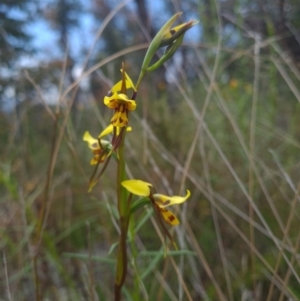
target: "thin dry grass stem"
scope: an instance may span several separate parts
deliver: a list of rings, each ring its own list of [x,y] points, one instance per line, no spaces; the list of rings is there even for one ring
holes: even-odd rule
[[[200,246],[189,223],[187,222],[183,225],[185,226],[193,247],[193,248],[197,254],[200,261],[205,271],[213,285],[216,291],[218,298],[218,300],[223,301],[227,301],[227,299],[220,287],[218,282],[214,276],[210,267]]]
[[[58,116],[60,112],[60,110],[62,98],[61,98],[63,86],[64,81],[66,72],[66,68],[68,59],[68,46],[67,44],[67,49],[65,51],[65,55],[63,63],[62,74],[60,78],[58,91],[59,95],[59,97],[56,106],[56,116]]]
[[[146,150],[146,152],[149,162],[152,166],[152,170],[155,172],[165,188],[168,194],[172,195],[173,193],[173,191],[171,187],[170,186],[169,182],[167,178],[159,167],[154,158],[149,150]]]
[[[167,180],[157,164],[156,164],[155,160],[147,148],[147,150],[146,151],[149,162],[152,166],[152,168],[157,174],[161,180],[163,180],[164,185],[166,189],[167,189],[169,194],[173,194],[173,192],[171,188],[170,187],[168,180]],[[174,258],[171,258],[172,262],[172,264],[174,267],[178,276],[179,281],[180,285],[179,287],[182,287],[186,294],[189,300],[192,300],[188,290],[182,278],[178,268],[175,263],[173,259]]]
[[[178,266],[177,266],[173,257],[170,257],[170,260],[175,271],[178,277],[179,281],[179,282],[185,293],[187,299],[183,299],[186,300],[193,301],[192,296],[191,296],[189,291],[184,280],[182,276],[182,272],[178,269]]]
[[[172,164],[176,166],[178,168],[182,170],[182,168],[175,158],[165,149],[153,134],[150,128],[145,124],[143,125],[147,127],[147,129],[148,133],[153,141],[155,141],[155,145],[160,147],[159,148],[158,152],[163,155],[161,156],[164,158]],[[275,239],[277,244],[281,246],[281,242],[278,239],[271,235],[269,231],[265,232],[266,231],[253,221],[252,220],[248,220],[248,217],[241,212],[230,203],[231,202],[224,203],[224,199],[220,196],[216,195],[217,198],[222,201],[225,205],[250,223],[254,223],[252,224],[259,230],[270,238]],[[209,196],[203,188],[202,186],[199,186],[199,176],[195,175],[194,176],[189,173],[188,177],[196,186],[208,199],[210,197]],[[260,253],[256,250],[256,255],[266,266],[270,271],[273,274],[273,270],[271,266],[264,259]],[[277,277],[278,284],[279,283],[284,283],[281,279]],[[218,208],[217,208],[222,215],[224,215],[224,211],[220,211],[219,206]],[[289,252],[291,252],[288,247],[289,246],[284,245],[285,249],[289,250]],[[214,206],[218,206],[215,203]],[[226,219],[229,219],[228,215]],[[230,223],[233,223],[232,219]]]
[[[254,199],[254,176],[252,167],[254,164],[255,145],[256,123],[257,108],[259,92],[260,67],[260,50],[261,38],[260,34],[254,34],[255,45],[254,50],[254,70],[253,89],[252,108],[251,112],[250,129],[249,155],[248,159],[250,163],[249,166],[249,182],[248,186],[250,198]],[[254,295],[254,299],[257,300],[255,274],[256,276],[255,265],[255,255],[252,249],[250,250],[251,262],[251,268],[253,277],[252,279]],[[250,239],[251,243],[255,245],[255,238],[254,227],[249,223],[249,231]],[[254,218],[254,211],[251,203],[249,203],[249,217],[252,221]]]
[[[209,130],[205,127],[206,132],[211,141],[212,142],[222,158],[224,162],[227,166],[232,175],[235,179],[239,186],[242,191],[247,199],[251,204],[252,205],[255,212],[263,224],[265,228],[268,232],[274,243],[278,249],[279,251],[280,249],[280,244],[273,233],[271,229],[264,218],[261,212],[253,200],[249,195],[241,180],[235,171],[225,155],[217,142]],[[295,277],[300,284],[300,280],[299,276],[292,265],[291,264],[287,256],[283,253],[283,256],[285,260],[288,265],[292,270]]]
[[[83,64],[83,69],[85,69],[91,56],[94,49],[98,41],[106,27],[112,19],[124,6],[134,0],[125,0],[121,2],[112,10],[110,12],[105,18],[102,22],[100,27],[95,36],[94,42],[93,43],[89,51]],[[80,80],[82,79],[81,77]]]
[[[121,231],[118,223],[115,217],[115,214],[113,213],[113,209],[107,196],[105,192],[102,192],[102,195],[105,202],[106,206],[107,209],[112,222],[112,225],[113,223],[115,229],[118,234],[119,236],[121,232]]]
[[[90,300],[92,301],[96,301],[95,292],[95,288],[94,290],[95,284],[93,269],[92,252],[91,234],[90,225],[90,224],[87,220],[86,225],[87,230],[88,248],[88,266],[89,284],[89,290]]]
[[[166,281],[160,273],[156,271],[154,271],[154,274],[161,286],[165,291],[168,296],[171,300],[172,301],[179,301],[179,300],[173,292],[172,290]]]
[[[238,229],[238,234],[242,234],[242,237],[251,248],[254,248],[257,257],[262,261],[271,273],[272,274],[274,274],[272,268],[259,252],[258,250],[253,247],[249,241],[246,237],[238,228],[234,223],[232,219],[215,203],[213,199],[210,199],[210,195],[204,190],[202,186],[200,186],[199,180],[199,176],[194,177],[190,175],[189,174],[189,178],[202,193],[212,202],[213,206],[217,208],[220,213],[226,220],[230,220],[230,224],[234,227],[235,230]],[[254,221],[248,220],[248,217],[241,212],[238,214],[250,223],[253,223],[256,227],[259,230],[270,238],[271,238],[268,232],[265,232],[262,228],[261,230],[260,226],[255,224]],[[233,207],[232,207],[231,203],[227,202],[227,206],[232,209],[235,213],[238,213],[237,208]],[[283,282],[281,278],[277,275],[276,276],[277,282],[282,284]],[[219,196],[215,194],[215,196],[219,198],[218,199],[222,201],[222,200]],[[281,243],[278,239],[278,243],[280,244]],[[284,247],[287,248],[287,246]]]
[[[51,118],[55,121],[57,118],[50,108],[43,96],[42,92],[39,87],[35,82],[30,75],[26,69],[24,72],[26,78],[32,85],[35,89],[39,96],[42,103],[45,108],[45,109]]]
[[[41,211],[40,209],[38,221],[36,228],[36,236],[34,242],[33,242],[35,246],[34,247],[35,249],[33,257],[34,256],[35,265],[37,265],[36,261],[39,251],[40,245],[42,240],[45,218],[47,204],[49,203],[50,195],[50,188],[54,169],[58,151],[56,141],[58,120],[56,119],[54,123],[53,135],[52,139],[51,146],[50,158],[48,168],[46,180],[44,191],[44,196]]]
[[[249,157],[249,152],[246,146],[242,135],[233,117],[228,108],[226,103],[222,97],[219,89],[217,83],[214,87],[217,96],[228,119],[229,120],[240,143],[247,156]],[[252,166],[253,169],[261,187],[266,197],[274,215],[277,221],[281,228],[282,232],[284,231],[284,227],[281,219],[268,192],[260,175],[254,161]],[[178,87],[185,98],[191,109],[194,114],[198,118],[200,118],[199,114],[196,112],[192,102],[187,97],[182,88],[180,84],[178,84]],[[269,227],[266,223],[261,214],[255,205],[255,210],[259,216],[268,231],[271,231]],[[206,65],[200,56],[199,59],[201,61],[204,69],[209,77],[210,75],[209,69]],[[246,193],[247,198],[252,204],[254,199],[249,198],[248,194],[243,188],[243,192]],[[275,243],[276,239],[272,232],[270,232],[272,238]],[[219,151],[221,150],[216,141],[213,143],[218,147]],[[242,189],[241,181],[239,181],[239,185]],[[230,170],[235,173],[233,168]],[[298,275],[295,275],[298,280]],[[286,261],[288,259],[285,257]],[[230,162],[227,160],[228,163]]]
[[[284,295],[284,293],[283,292],[287,290],[287,286],[290,278],[291,276],[291,271],[292,270],[288,269],[285,276],[283,285],[282,287],[280,296],[279,301],[283,301]],[[297,259],[296,253],[297,253],[300,246],[300,233],[299,231],[298,236],[296,242],[296,243],[293,254],[292,253],[291,263],[294,264],[295,259]]]
[[[165,261],[164,262],[163,269],[161,275],[164,279],[166,279],[167,271],[168,271],[169,261],[167,260]],[[157,298],[156,296],[157,301],[162,301],[163,299],[163,288],[164,287],[160,286],[157,294]]]
[[[8,271],[6,257],[4,249],[3,252],[3,262],[4,270],[6,285],[6,294],[9,301],[13,301],[12,300],[10,289],[9,282]]]
[[[284,282],[282,278],[280,278],[278,274],[274,273],[274,269],[272,267],[265,259],[262,255],[255,247],[242,231],[239,228],[229,216],[216,204],[215,203],[216,208],[227,221],[229,224],[245,242],[255,253],[256,255],[266,267],[272,275],[275,275],[277,282],[283,286]],[[292,290],[288,289],[285,291],[290,295],[286,295],[287,297],[294,298],[296,301],[296,297],[294,294]]]
[[[300,93],[295,84],[281,63],[278,59],[271,56],[271,60],[276,67],[279,72],[289,87],[298,101],[299,103],[300,101]]]
[[[157,164],[154,158],[150,152],[148,148],[146,151],[146,152],[149,162],[152,166],[152,169],[158,176],[162,181],[165,187],[168,192],[168,194],[173,194],[173,192],[167,179]],[[189,293],[187,290],[185,283],[182,283],[183,280],[180,278],[179,277],[179,281],[181,285],[178,287],[181,288],[181,286],[186,293],[186,294],[190,294]],[[176,267],[178,271],[178,267],[176,265]],[[179,295],[181,295],[180,292],[179,290]],[[176,230],[178,230],[177,228]],[[178,272],[177,273],[178,275]]]
[[[218,37],[216,53],[213,69],[211,73],[209,82],[210,82],[207,92],[203,107],[201,111],[200,117],[198,120],[197,128],[194,136],[193,141],[189,149],[182,176],[179,190],[179,194],[181,194],[183,190],[185,184],[188,171],[190,167],[195,150],[197,144],[198,138],[201,132],[202,126],[202,120],[204,120],[205,114],[209,104],[215,83],[218,68],[220,59],[221,50],[222,34],[221,36],[222,28],[222,21],[220,15],[220,10],[219,5],[217,1],[215,1],[217,11],[218,21],[218,29],[219,33]]]
[[[148,147],[149,149],[148,144],[149,144],[147,134],[145,128],[143,128],[143,150],[142,161],[144,165],[146,165],[148,160],[147,153]],[[148,97],[144,97],[142,106],[143,120],[147,121],[148,117]]]
[[[228,160],[221,149],[219,145],[212,135],[207,127],[205,122],[203,120],[203,127],[208,136],[220,155],[224,162],[225,163],[249,202],[251,202],[254,209],[259,218],[268,232],[273,241],[279,249],[279,244],[276,238],[268,225],[262,215],[258,208],[255,204],[253,200],[249,195],[242,182],[238,176]],[[231,122],[234,129],[239,139],[241,144],[249,157],[248,151],[245,145],[244,140],[226,105],[225,106],[224,101],[222,101],[222,106],[225,110],[226,114]],[[189,106],[190,106],[192,111],[196,118],[201,118],[196,109],[193,103],[187,96],[181,85],[176,81],[178,88],[184,97]],[[267,191],[254,164],[252,167],[253,168],[263,190],[266,195]],[[295,270],[291,265],[288,259],[284,253],[285,260],[292,270],[294,274],[298,281],[300,280]],[[223,100],[217,87],[216,84],[214,87],[220,100]],[[270,202],[270,198],[268,198],[269,203],[271,207],[275,210],[274,205]],[[276,217],[279,218],[278,213],[277,213]],[[273,211],[276,213],[278,211]]]
[[[162,173],[159,168],[154,159],[149,148],[148,150],[147,148],[146,153],[151,165],[152,165],[152,169],[155,170],[159,177],[161,177]],[[143,169],[143,168],[140,164],[138,165],[141,170],[143,174],[145,174],[147,179],[149,179],[152,177],[151,176],[147,171]],[[148,137],[147,127],[147,123],[145,126],[145,120],[139,120],[143,125],[144,123],[143,130],[147,136]],[[136,155],[133,148],[130,147],[130,143],[129,145],[129,149],[133,152],[132,157],[136,159]],[[164,185],[166,189],[170,191],[171,189],[169,185],[168,180]],[[195,268],[195,262],[193,262],[190,266],[192,267],[190,268]],[[203,296],[205,296],[205,292],[204,294],[203,289],[202,287],[201,294]],[[199,275],[197,282],[199,285],[198,281],[202,281],[201,280]],[[180,272],[177,266],[177,273],[181,273]],[[151,220],[156,223],[155,219]],[[158,225],[156,229],[157,229],[160,231],[158,227]],[[163,239],[161,236],[161,240],[163,241]],[[170,194],[173,192],[169,192]],[[152,181],[149,182],[153,182],[153,179]],[[129,170],[126,171],[129,172]]]
[[[268,125],[264,124],[261,124],[261,125],[266,128],[260,128],[261,131],[263,131],[263,134],[270,133],[271,130],[273,130],[273,132],[274,136],[283,141],[286,143],[288,143],[293,146],[299,149],[300,151],[300,143],[287,132],[282,129],[279,128],[273,129]]]
[[[293,200],[289,215],[287,221],[285,229],[282,240],[282,244],[284,244],[289,232],[295,212],[296,206],[298,203],[299,194],[300,188],[300,183],[299,181],[296,194]],[[273,293],[274,285],[274,281],[273,281],[275,277],[278,273],[278,269],[279,269],[282,257],[283,248],[281,248],[281,249],[278,253],[274,269],[274,274],[273,274],[271,283],[266,301],[270,301],[272,297]],[[284,280],[284,286],[286,287],[288,277],[286,276]],[[296,251],[294,251],[292,257],[291,262],[292,264],[295,258],[295,256],[294,255]],[[297,244],[297,248],[296,246],[294,250],[298,250],[299,237],[298,235]],[[290,269],[288,269],[287,275],[290,274]]]
[[[154,134],[149,126],[145,123],[140,120],[137,115],[134,115],[139,122],[141,126],[146,128],[149,138],[153,141],[153,145],[156,149],[158,154],[160,154],[162,158],[168,162],[181,172],[183,169],[183,167],[178,161],[162,144]],[[222,196],[214,192],[214,197],[216,198],[229,209],[244,220],[248,222],[248,223],[252,223],[254,227],[268,238],[272,238],[272,235],[268,231],[268,230],[264,228],[259,224],[253,220],[250,220],[248,215],[245,214]],[[209,198],[209,195],[206,189],[204,184],[201,180],[200,175],[194,173],[191,170],[188,174],[188,179],[203,193],[205,197]],[[292,253],[292,249],[290,246],[283,244],[285,250]],[[273,237],[278,244],[281,244],[281,242],[277,237]]]
[[[118,58],[129,53],[131,53],[140,50],[145,49],[149,46],[147,42],[142,44],[136,45],[122,50],[117,52],[114,54],[107,57],[100,62],[96,64],[83,73],[82,73],[81,77],[76,80],[71,84],[68,87],[65,91],[62,96],[62,98],[65,98],[69,92],[70,93],[81,81],[81,80],[88,76],[95,71],[101,67]]]
[[[273,241],[274,241],[277,246],[280,244],[278,239],[275,237],[274,236],[272,232],[269,228],[264,220],[261,215],[258,209],[256,208],[257,212],[258,210],[258,214],[260,217],[260,219],[262,219],[267,230],[267,233],[269,237],[271,237]],[[176,159],[171,156],[173,158],[169,161],[172,162],[176,162]],[[242,183],[239,181],[238,181],[240,186],[243,187]],[[234,171],[231,167],[231,171],[232,171],[234,175],[235,173]],[[285,259],[288,263],[289,264],[288,260],[287,259],[286,257]],[[177,161],[176,166],[178,166],[178,162]],[[294,274],[296,273],[293,270]],[[227,165],[229,163],[228,161]],[[242,189],[246,190],[243,188],[242,188]],[[195,112],[194,109],[193,111]],[[220,147],[219,150],[220,152]],[[246,194],[247,196],[247,191]],[[158,144],[160,144],[159,142]]]
[[[56,109],[56,113],[54,114],[47,103],[43,96],[41,91],[37,84],[36,84],[27,71],[26,72],[26,77],[36,90],[37,91],[44,106],[46,110],[49,115],[53,120],[56,126],[60,129],[61,129],[61,125],[59,123],[58,125],[58,120],[60,112],[60,104],[62,99],[61,96],[61,86],[59,89],[59,98]],[[78,165],[81,169],[82,172],[85,176],[86,178],[86,175],[81,163],[78,159],[77,155],[73,146],[71,143],[68,143],[68,145],[72,153],[77,160],[78,164]],[[61,83],[63,80],[63,76],[64,78],[65,71],[63,71]]]
[[[289,215],[287,221],[282,240],[283,245],[288,238],[288,236],[293,219],[295,215],[296,210],[296,206],[299,202],[299,198],[300,182],[299,182],[295,196],[293,200]],[[282,257],[283,249],[281,246],[281,250],[279,250],[276,261],[274,271],[274,273],[272,277],[274,279],[276,274],[278,273],[278,269],[279,269]],[[272,297],[274,288],[274,283],[272,280],[269,290],[268,294],[267,301],[270,301]],[[291,261],[292,265],[295,258],[294,254],[298,248],[299,236],[298,237],[296,246],[294,249],[293,255]],[[288,285],[287,284],[287,279],[290,278],[286,276],[284,282],[284,286]],[[288,269],[287,275],[290,274],[290,269]],[[298,263],[299,265],[299,260]]]
[[[155,270],[155,275],[159,282],[161,284],[165,291],[171,299],[175,301],[179,301],[173,292],[165,279],[162,274],[156,271]],[[161,241],[162,245],[166,244],[165,243],[165,238],[162,233],[160,228],[156,220],[152,215],[150,218],[153,226],[158,236]],[[148,213],[150,209],[147,209],[147,211]]]
[[[275,43],[272,43],[271,45],[276,52],[279,53],[279,54],[282,59],[290,69],[298,80],[300,81],[300,72],[293,60],[290,58],[289,54],[281,50],[279,46]]]
[[[41,300],[40,291],[40,283],[38,274],[37,261],[37,256],[35,256],[32,258],[33,266],[34,281],[35,285],[35,295],[36,301],[40,301]]]
[[[234,301],[233,297],[232,284],[229,273],[228,272],[229,268],[228,267],[228,263],[225,252],[221,235],[219,222],[218,219],[216,208],[214,207],[212,202],[210,202],[212,213],[214,225],[215,230],[219,249],[224,273],[228,292],[229,298],[230,301]],[[200,146],[200,152],[203,164],[206,183],[210,197],[215,203],[214,199],[213,190],[211,184],[211,179],[210,174],[209,167],[207,163],[205,150],[204,145],[204,135],[202,135],[202,140],[201,138],[199,142]]]

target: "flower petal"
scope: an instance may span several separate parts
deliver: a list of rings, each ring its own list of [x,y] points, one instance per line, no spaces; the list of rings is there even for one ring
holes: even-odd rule
[[[118,95],[116,92],[111,96],[105,96],[104,99],[104,104],[108,107],[112,109],[113,109],[117,108],[119,104],[117,100],[118,99]]]
[[[128,180],[121,182],[121,185],[133,194],[140,196],[149,196],[150,194],[150,187],[152,187],[152,184],[139,180],[131,179],[133,180]]]
[[[104,136],[113,132],[113,127],[111,124],[109,125],[99,134],[98,138],[100,138]]]
[[[127,89],[131,88],[135,91],[137,91],[131,79],[127,73],[125,71],[126,86]],[[121,72],[123,72],[123,69],[121,69]]]
[[[175,215],[170,211],[164,208],[159,208],[159,210],[162,216],[165,221],[166,222],[171,225],[174,226],[179,224],[179,221]]]
[[[128,100],[126,103],[126,107],[128,111],[132,111],[136,109],[136,102],[133,100]]]
[[[106,152],[101,153],[103,154],[96,154],[95,153],[94,158],[91,159],[90,164],[90,165],[94,165],[104,162],[108,156],[108,153]]]
[[[111,117],[111,122],[113,126],[121,128],[122,127],[126,126],[128,122],[128,119],[126,109],[124,112],[116,110],[115,111],[115,112],[112,118]]]
[[[91,135],[87,130],[84,134],[83,139],[84,142],[85,140],[88,144],[88,147],[91,149],[96,150],[94,149],[98,149],[100,148],[98,140],[91,136]]]
[[[137,91],[131,79],[125,71],[125,79],[126,85],[126,89],[130,89],[131,88],[135,91]],[[122,80],[118,82],[112,87],[111,92],[113,93],[121,91],[122,85]],[[121,71],[122,72],[123,72],[122,68]]]
[[[161,208],[163,208],[171,205],[178,204],[185,202],[190,196],[190,192],[188,189],[187,192],[186,196],[183,197],[179,196],[168,196],[160,194],[154,194],[153,197],[157,205]]]

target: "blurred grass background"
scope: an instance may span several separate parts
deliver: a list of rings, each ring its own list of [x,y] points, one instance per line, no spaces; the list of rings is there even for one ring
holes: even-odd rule
[[[153,26],[156,18],[161,25],[176,11],[183,10],[183,18],[200,18],[199,34],[186,37],[179,56],[160,70],[148,75],[143,82],[137,97],[137,110],[129,117],[133,132],[127,135],[127,176],[153,183],[157,191],[166,194],[184,194],[186,188],[192,191],[192,196],[184,205],[174,208],[182,224],[172,230],[179,249],[164,257],[163,238],[149,208],[139,210],[131,227],[128,246],[131,258],[124,290],[124,300],[300,300],[299,207],[300,90],[299,52],[299,21],[296,17],[300,7],[297,1],[268,1],[263,5],[258,1],[186,1],[185,5],[175,1],[159,2],[153,10],[166,9],[159,20],[144,8],[150,4],[144,1],[132,2],[132,7],[120,2],[112,4],[100,0],[90,3],[96,9],[82,12],[96,15],[101,21],[99,31],[92,32],[97,42],[92,56],[87,54],[92,48],[83,49],[80,58],[73,52],[70,31],[73,25],[80,32],[79,13],[82,2],[49,1],[48,20],[55,21],[61,55],[26,68],[16,62],[20,51],[34,59],[38,52],[25,52],[25,46],[15,49],[5,61],[6,46],[10,40],[2,41],[1,90],[2,109],[0,120],[1,157],[0,172],[0,241],[1,257],[0,282],[1,300],[36,300],[36,275],[39,279],[41,300],[112,300],[116,249],[118,235],[115,184],[116,166],[112,159],[105,174],[91,193],[87,193],[88,181],[93,169],[89,164],[91,153],[81,138],[87,129],[96,137],[108,123],[112,113],[103,106],[103,97],[113,83],[120,79],[120,62],[126,63],[126,70],[136,82],[148,39],[160,26]],[[42,227],[42,240],[38,241],[38,229],[44,207],[45,221]],[[28,12],[20,1],[14,1],[10,13],[19,9]],[[85,69],[85,73],[73,76],[76,63]],[[39,242],[39,249],[35,268],[32,260]],[[15,103],[9,111],[6,104],[13,99]],[[3,27],[9,33],[10,27]]]

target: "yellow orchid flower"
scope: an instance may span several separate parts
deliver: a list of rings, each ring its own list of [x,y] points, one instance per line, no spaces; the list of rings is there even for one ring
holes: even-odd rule
[[[121,68],[122,76],[122,80],[113,86],[108,96],[104,96],[104,104],[111,109],[115,110],[113,116],[111,119],[111,124],[116,127],[122,127],[127,126],[128,122],[128,112],[136,109],[136,103],[134,99],[130,99],[127,94],[127,89],[134,89],[134,95],[136,95],[136,89],[131,79],[125,71]]]
[[[83,137],[83,141],[85,141],[88,143],[88,147],[93,151],[94,156],[90,162],[91,165],[96,165],[96,164],[104,162],[107,157],[111,154],[113,150],[113,146],[112,145],[109,141],[101,139],[103,137],[113,132],[114,128],[112,124],[110,124],[99,134],[98,139],[94,138],[88,131],[85,132]],[[120,128],[116,126],[116,135],[117,137],[120,133]],[[126,131],[131,131],[133,127],[126,127]]]
[[[122,186],[131,193],[140,196],[145,196],[149,197],[154,207],[160,214],[163,217],[164,221],[173,226],[178,225],[179,221],[175,215],[170,211],[164,208],[169,206],[182,203],[186,201],[190,197],[190,193],[189,189],[184,197],[178,196],[168,196],[160,194],[152,194],[150,188],[152,184],[139,180],[126,180],[121,183]]]
[[[122,127],[127,126],[128,122],[128,111],[132,111],[136,109],[136,103],[134,100],[130,100],[126,94],[125,94],[114,92],[112,96],[105,96],[104,100],[104,104],[108,107],[112,109],[114,109],[114,114],[111,120],[112,125],[118,127]]]
[[[93,151],[94,156],[90,162],[91,165],[95,165],[104,161],[107,157],[111,149],[111,145],[109,141],[101,139],[104,136],[112,132],[113,131],[113,127],[114,126],[110,125],[107,127],[99,134],[98,139],[94,138],[88,131],[85,132],[83,137],[83,141],[85,141],[88,143],[88,147]]]

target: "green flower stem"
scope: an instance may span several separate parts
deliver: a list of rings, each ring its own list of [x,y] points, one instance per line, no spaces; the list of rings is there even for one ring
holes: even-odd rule
[[[147,71],[145,70],[141,70],[138,80],[135,86],[138,91],[138,89],[139,87],[141,82]]]
[[[126,131],[124,131],[123,135],[122,140],[118,149],[119,158],[118,162],[117,177],[117,186],[118,208],[120,220],[120,231],[121,229],[117,258],[117,265],[115,283],[115,301],[119,301],[121,298],[121,290],[124,283],[126,277],[127,267],[127,251],[126,244],[128,228],[129,214],[129,207],[127,203],[127,192],[125,188],[121,184],[122,181],[126,180],[125,162],[124,153],[124,142]]]

